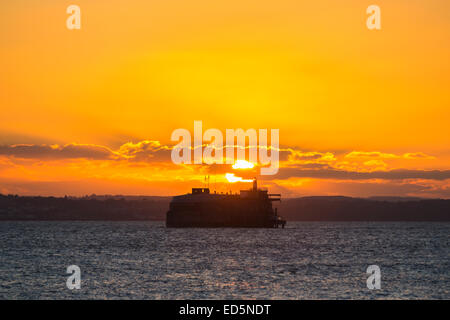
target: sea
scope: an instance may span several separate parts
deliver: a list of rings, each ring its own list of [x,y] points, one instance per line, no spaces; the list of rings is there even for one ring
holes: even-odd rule
[[[102,222],[70,221],[64,222],[48,221],[20,222],[0,222],[0,299],[450,299],[450,222],[288,222],[285,229],[167,229],[163,222]]]

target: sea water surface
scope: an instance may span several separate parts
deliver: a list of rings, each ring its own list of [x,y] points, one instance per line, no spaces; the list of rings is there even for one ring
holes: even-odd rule
[[[163,222],[0,222],[0,299],[450,299],[450,274],[449,245],[450,223],[308,222],[289,222],[286,229],[166,229]],[[366,272],[368,265],[379,265],[381,272],[381,290],[368,290],[366,282],[369,276]],[[81,268],[81,289],[69,290],[66,285],[67,269],[72,264]]]

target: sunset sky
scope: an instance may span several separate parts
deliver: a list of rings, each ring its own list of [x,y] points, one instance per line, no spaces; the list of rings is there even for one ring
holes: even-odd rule
[[[248,183],[229,183],[225,178],[226,172],[247,177],[255,172],[234,170],[228,165],[174,165],[170,159],[171,133],[178,128],[193,130],[194,120],[202,120],[204,128],[280,129],[280,169],[277,175],[260,177],[260,184],[287,197],[313,195],[450,197],[450,0],[322,0],[312,1],[290,0],[269,1],[263,0],[157,0],[103,0],[13,0],[0,3],[0,193],[30,195],[136,194],[145,195],[172,195],[189,192],[190,188],[202,185],[206,174],[219,192],[250,187]],[[81,30],[68,30],[66,9],[71,3],[81,7]],[[366,8],[374,3],[381,8],[381,30],[368,30]]]

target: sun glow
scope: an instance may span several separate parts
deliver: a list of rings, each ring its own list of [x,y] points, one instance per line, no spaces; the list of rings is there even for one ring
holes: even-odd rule
[[[245,180],[279,167],[277,174],[264,174],[264,180],[274,191],[295,195],[398,196],[450,198],[449,106],[450,44],[450,25],[448,0],[408,1],[382,1],[382,30],[368,30],[366,8],[359,0],[349,0],[344,7],[337,1],[257,1],[206,1],[154,1],[128,0],[126,8],[118,1],[75,1],[81,9],[81,30],[67,30],[66,22],[69,17],[62,2],[30,0],[0,2],[0,188],[0,194],[38,195],[133,194],[164,196],[183,194],[210,173],[219,190],[250,186]],[[193,160],[194,165],[176,165],[171,156],[174,149],[180,151],[180,157]],[[278,129],[278,161],[272,155],[273,131]],[[184,128],[180,141],[171,139],[173,131]],[[186,141],[186,153],[174,145]],[[233,129],[233,138],[226,142],[227,129]],[[413,24],[421,25],[417,32],[409,32]],[[238,139],[238,133],[246,135],[244,142]],[[120,23],[111,23],[112,18],[120,19]]]
[[[251,182],[254,180],[250,179],[243,179],[242,177],[238,177],[233,173],[226,173],[225,176],[228,181],[232,183],[239,182]]]
[[[237,160],[233,166],[231,167],[234,169],[250,169],[254,168],[254,164],[245,160]]]

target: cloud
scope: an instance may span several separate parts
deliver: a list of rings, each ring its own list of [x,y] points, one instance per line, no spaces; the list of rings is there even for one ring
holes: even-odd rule
[[[256,177],[261,180],[261,184],[290,195],[317,194],[370,195],[377,194],[401,194],[450,197],[450,170],[423,170],[423,168],[394,169],[391,159],[395,159],[395,164],[404,165],[411,163],[411,159],[430,159],[434,158],[422,152],[406,153],[398,155],[376,151],[368,152],[353,151],[348,153],[325,151],[305,151],[298,148],[283,147],[279,149],[280,155],[280,168],[278,174],[271,176],[259,176],[260,164],[249,170],[234,170],[230,164],[221,164],[175,165],[171,160],[172,145],[149,140],[134,142],[128,142],[115,149],[100,145],[71,143],[66,145],[34,144],[0,145],[0,179],[9,179],[0,192],[34,193],[38,195],[41,187],[44,194],[74,193],[79,194],[87,190],[98,193],[123,190],[151,194],[168,194],[188,192],[190,187],[203,183],[204,175],[211,175],[211,181],[226,190],[229,186],[225,180],[225,173],[233,173],[245,179]],[[94,186],[86,186],[92,181],[96,181]],[[79,179],[79,183],[70,183]],[[131,190],[128,185],[136,187]]]
[[[362,151],[353,151],[345,155],[345,158],[354,159],[369,159],[367,158],[376,159],[402,159],[400,158],[407,159],[435,159],[435,157],[426,154],[422,152],[409,153],[405,153],[402,155],[398,155],[390,153],[386,153],[375,151],[368,152]]]
[[[287,149],[291,152],[286,160],[291,164],[297,164],[324,163],[336,161],[335,155],[330,152],[317,152],[313,151],[305,152],[300,151],[291,149]]]
[[[403,158],[408,159],[435,159],[435,157],[433,156],[431,156],[421,152],[418,152],[414,153],[405,153],[403,156]]]
[[[367,158],[371,158],[388,159],[399,158],[399,156],[389,153],[384,153],[376,151],[367,152],[361,151],[353,151],[345,155],[345,158],[356,159],[363,158],[363,159]]]
[[[117,153],[124,158],[136,161],[146,161],[157,162],[170,161],[171,157],[171,151],[172,147],[170,146],[163,145],[158,141],[145,140],[137,143],[129,142],[124,144],[118,149]]]
[[[384,170],[389,166],[382,160],[372,159],[374,160],[369,160],[364,162],[363,165],[367,167],[373,168],[376,170]]]

